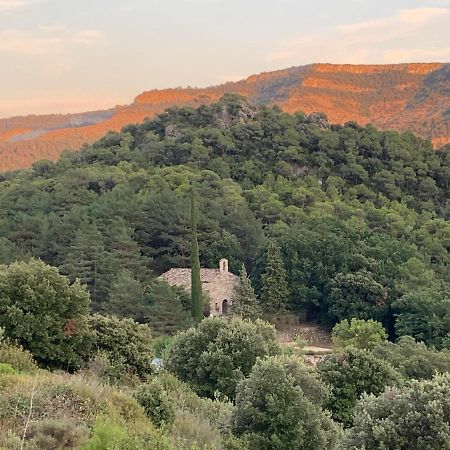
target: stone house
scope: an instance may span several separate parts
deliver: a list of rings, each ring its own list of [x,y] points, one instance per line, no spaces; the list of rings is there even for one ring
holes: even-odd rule
[[[201,268],[200,272],[200,276],[203,292],[210,297],[210,316],[226,315],[232,303],[232,298],[234,287],[238,281],[238,277],[229,271],[228,266],[228,260],[224,258],[219,261],[219,269],[213,269]],[[181,287],[190,292],[191,286],[191,268],[173,268],[158,277],[171,285]]]

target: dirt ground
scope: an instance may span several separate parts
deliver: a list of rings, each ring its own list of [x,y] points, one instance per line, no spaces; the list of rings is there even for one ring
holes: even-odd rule
[[[300,336],[307,341],[306,348],[307,349],[315,350],[319,352],[323,349],[329,350],[333,348],[331,337],[331,333],[325,328],[314,323],[302,323],[296,324],[286,325],[283,329],[279,330],[279,339],[281,344],[288,345],[295,342],[296,338]]]

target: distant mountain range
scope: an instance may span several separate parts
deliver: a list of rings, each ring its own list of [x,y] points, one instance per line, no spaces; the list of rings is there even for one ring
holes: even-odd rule
[[[38,115],[0,119],[0,172],[28,167],[35,161],[41,159],[56,160],[64,149],[79,149],[83,144],[95,141],[110,130],[118,131],[127,123],[140,122],[159,113],[172,106],[183,105],[197,106],[214,102],[226,93],[237,93],[247,97],[252,103],[275,105],[288,112],[325,112],[331,123],[344,123],[352,120],[362,124],[372,123],[381,129],[410,130],[432,141],[438,147],[450,142],[450,63],[419,63],[413,64],[379,65],[349,65],[315,64],[253,75],[243,80],[205,88],[153,90],[138,95],[132,104],[107,110],[74,114]]]

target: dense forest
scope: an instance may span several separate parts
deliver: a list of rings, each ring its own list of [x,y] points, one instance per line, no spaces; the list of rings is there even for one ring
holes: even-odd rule
[[[95,311],[110,312],[125,283],[129,292],[141,292],[155,276],[172,267],[189,266],[190,242],[189,188],[194,184],[198,198],[199,216],[198,231],[202,267],[215,267],[221,257],[229,258],[231,270],[237,273],[244,262],[258,294],[261,289],[261,276],[265,266],[265,250],[269,240],[274,239],[281,249],[289,287],[287,305],[289,309],[330,325],[349,317],[380,319],[392,332],[395,314],[414,314],[427,325],[425,313],[437,314],[428,308],[427,299],[437,299],[436,308],[443,313],[450,276],[449,267],[450,226],[449,222],[450,150],[433,151],[429,143],[408,133],[381,132],[370,126],[363,128],[351,122],[343,126],[329,125],[323,115],[289,115],[272,108],[254,108],[237,96],[228,96],[216,105],[175,109],[141,125],[130,125],[119,134],[111,133],[78,153],[64,155],[57,164],[41,160],[30,170],[2,175],[0,185],[0,262],[5,263],[34,256],[61,270],[73,281],[76,277],[88,285]],[[437,330],[429,339],[438,344],[443,335]],[[424,333],[417,322],[415,333]]]
[[[75,375],[45,374],[35,375],[42,394],[41,407],[56,407],[60,389],[67,389],[66,402],[95,402],[96,418],[78,412],[77,423],[95,433],[85,448],[237,449],[406,448],[428,449],[448,448],[449,435],[423,443],[421,434],[406,437],[409,426],[396,419],[409,401],[422,410],[448,397],[449,376],[436,374],[450,371],[450,199],[450,147],[435,152],[430,143],[407,132],[381,131],[351,123],[331,126],[324,114],[287,114],[274,107],[255,107],[237,95],[227,95],[211,106],[173,108],[144,124],[128,126],[75,153],[65,153],[58,162],[39,161],[29,170],[0,174],[0,328],[0,398],[13,409],[17,385],[32,386],[33,374],[19,378],[8,370],[35,373],[35,359],[42,368],[82,371]],[[331,328],[337,352],[312,370],[301,362],[301,356],[281,350],[273,328],[261,320],[207,318],[194,328],[189,295],[155,279],[170,267],[190,267],[193,192],[197,206],[197,236],[201,266],[215,268],[220,257],[228,258],[232,272],[240,274],[241,316],[251,319],[286,312]],[[38,446],[46,427],[65,429],[61,421],[31,426],[33,448],[79,448],[73,446]],[[108,383],[100,395],[90,383],[81,394],[80,379],[89,371]],[[132,433],[150,417],[148,448]],[[115,416],[114,440],[123,444],[97,444]],[[148,366],[153,354],[163,359],[166,371],[150,379],[156,368]],[[448,399],[433,427],[450,424]],[[116,409],[104,416],[108,395],[120,400]],[[116,390],[119,383],[132,388],[135,401]],[[370,428],[375,421],[393,423],[382,432]],[[4,448],[20,448],[17,432]],[[259,402],[261,391],[273,400],[262,406]],[[8,367],[2,375],[2,356]],[[398,406],[389,411],[390,398]],[[169,431],[175,420],[177,432]]]

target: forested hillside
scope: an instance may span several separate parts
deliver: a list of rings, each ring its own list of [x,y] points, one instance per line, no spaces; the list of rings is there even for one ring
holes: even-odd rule
[[[215,267],[220,257],[229,258],[231,270],[237,273],[244,262],[256,289],[260,294],[268,241],[275,241],[280,248],[287,273],[288,289],[286,308],[329,325],[350,317],[383,321],[391,333],[425,336],[427,341],[441,347],[450,317],[448,296],[450,231],[449,217],[450,149],[434,152],[430,143],[409,133],[384,132],[350,123],[330,126],[324,115],[290,115],[275,108],[253,106],[230,94],[212,106],[174,108],[140,125],[129,125],[120,133],[111,133],[77,153],[65,153],[58,162],[39,161],[31,169],[2,175],[0,185],[0,264],[36,256],[69,276],[70,281],[78,278],[88,286],[95,310],[108,313],[127,306],[128,315],[144,322],[157,313],[142,312],[142,293],[153,278],[169,268],[189,265],[190,233],[189,190],[193,184],[199,203],[198,227],[201,261],[204,267]],[[435,328],[429,333],[428,315],[435,317]],[[177,298],[179,315],[184,311],[181,293]]]
[[[161,113],[167,108],[177,106],[198,106],[215,102],[226,93],[233,93],[245,96],[251,102],[260,105],[276,105],[286,112],[293,113],[301,111],[308,113],[325,112],[332,123],[342,124],[350,120],[363,124],[371,123],[382,129],[394,129],[401,132],[410,129],[418,135],[431,140],[437,149],[450,142],[449,118],[450,104],[449,88],[450,78],[450,65],[439,63],[415,63],[410,64],[370,65],[313,64],[257,74],[239,81],[205,88],[184,88],[153,90],[141,93],[131,104],[104,111],[67,115],[28,116],[5,119],[0,119],[0,171],[30,167],[38,158],[56,160],[64,149],[77,150],[85,143],[91,143],[103,136],[109,130],[118,131],[128,123],[138,122]]]

